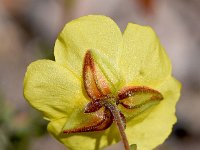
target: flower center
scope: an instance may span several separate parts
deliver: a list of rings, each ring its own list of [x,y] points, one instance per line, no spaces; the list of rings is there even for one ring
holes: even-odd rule
[[[123,111],[129,110],[128,111],[130,117],[131,113],[133,117],[138,115],[147,109],[159,103],[163,98],[162,94],[155,90],[148,87],[142,86],[135,86],[125,87],[118,91],[118,92],[115,96],[112,92],[112,87],[113,83],[111,83],[104,74],[99,65],[102,64],[97,64],[93,58],[91,51],[88,50],[85,55],[83,67],[83,79],[84,87],[88,97],[91,101],[86,105],[84,113],[85,117],[88,116],[87,121],[82,123],[80,127],[69,130],[65,130],[64,133],[85,132],[99,131],[104,130],[111,126],[112,123],[115,122],[119,130],[124,146],[125,150],[131,150],[125,133],[126,123],[126,119],[124,113],[121,112],[121,106],[123,107]],[[135,145],[130,146],[135,148]]]

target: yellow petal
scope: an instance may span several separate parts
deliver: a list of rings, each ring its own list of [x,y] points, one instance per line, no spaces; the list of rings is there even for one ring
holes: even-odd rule
[[[164,141],[168,136],[171,132],[173,124],[176,122],[175,111],[175,106],[178,99],[180,95],[180,84],[174,78],[170,77],[158,87],[158,90],[163,94],[164,98],[165,99],[160,102],[160,104],[155,107],[148,115],[145,119],[139,122],[137,116],[136,118],[131,120],[127,123],[127,127],[125,131],[126,131],[130,144],[137,144],[138,149],[145,150],[150,150],[156,147],[164,142]]]
[[[48,131],[56,138],[61,142],[68,148],[71,150],[97,150],[102,149],[106,147],[119,141],[120,139],[118,132],[116,127],[112,125],[111,127],[103,131],[90,132],[86,132],[70,134],[64,134],[66,135],[61,134],[63,127],[68,120],[68,118],[64,118],[56,120],[55,120],[49,123],[48,126]]]
[[[120,66],[120,71],[126,79],[126,84],[141,86],[139,85],[147,86],[152,88],[164,81],[171,73],[171,65],[169,60],[163,48],[160,43],[158,38],[154,31],[149,27],[142,26],[130,23],[129,23],[123,35],[123,41],[124,47],[122,53],[121,51]]]
[[[83,107],[83,103],[84,104],[88,102],[84,97],[82,93],[81,85],[81,81],[77,78],[68,70],[64,67],[53,61],[47,60],[40,60],[32,63],[28,68],[25,76],[24,83],[24,95],[27,100],[32,106],[41,111],[46,119],[57,119],[69,115],[73,110],[75,108]]]
[[[55,60],[69,69],[75,74],[81,78],[82,73],[83,61],[87,50],[93,50],[95,56],[96,54],[96,59],[101,68],[111,80],[113,84],[115,84],[120,81],[117,79],[118,73],[112,68],[116,68],[117,65],[119,52],[122,48],[122,35],[120,30],[113,20],[109,18],[104,16],[94,15],[88,15],[90,16],[85,16],[72,21],[67,24],[66,25],[56,41],[54,50]]]

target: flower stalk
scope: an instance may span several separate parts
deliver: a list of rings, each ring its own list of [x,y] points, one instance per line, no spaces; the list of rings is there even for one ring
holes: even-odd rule
[[[125,131],[125,126],[126,126],[125,122],[124,122],[119,110],[118,109],[116,104],[109,102],[105,102],[105,107],[106,107],[111,111],[113,118],[114,116],[114,121],[115,121],[119,130],[120,134],[125,150],[130,150],[130,148],[127,137]]]

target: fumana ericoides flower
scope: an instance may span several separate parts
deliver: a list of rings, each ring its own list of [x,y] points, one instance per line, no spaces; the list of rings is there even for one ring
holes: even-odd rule
[[[180,83],[173,78],[171,74],[171,63],[154,31],[149,27],[129,23],[123,34],[116,24],[109,17],[90,15],[71,21],[66,25],[56,41],[54,51],[55,61],[47,60],[39,60],[30,64],[27,70],[24,81],[24,95],[28,102],[35,108],[42,112],[45,119],[49,121],[48,130],[52,135],[72,150],[88,150],[101,149],[122,139],[125,149],[129,149],[129,145],[136,144],[139,150],[149,150],[154,148],[163,142],[169,135],[176,120],[175,113],[175,106],[180,94]]]

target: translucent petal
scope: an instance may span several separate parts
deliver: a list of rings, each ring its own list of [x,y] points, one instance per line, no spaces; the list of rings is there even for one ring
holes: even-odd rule
[[[175,106],[180,95],[180,87],[181,87],[178,81],[177,81],[171,77],[170,77],[158,87],[158,91],[159,91],[163,94],[164,98],[165,99],[161,101],[159,105],[158,105],[148,114],[144,120],[141,120],[137,118],[137,117],[127,122],[127,126],[126,131],[130,144],[132,144],[136,143],[138,148],[139,149],[146,150],[150,150],[163,143],[164,141],[168,136],[171,132],[173,124],[176,122],[175,111]]]
[[[54,50],[55,60],[66,67],[79,77],[81,78],[82,73],[83,61],[85,54],[87,50],[93,50],[95,56],[97,61],[101,68],[103,72],[105,72],[108,77],[115,86],[119,82],[118,77],[119,73],[116,73],[117,64],[119,56],[119,51],[122,47],[122,35],[120,30],[113,20],[107,17],[103,16],[98,16],[88,15],[90,16],[85,16],[78,19],[72,21],[66,25],[56,41]]]
[[[46,119],[57,119],[69,115],[73,110],[75,108],[83,107],[88,101],[84,97],[82,93],[81,85],[81,81],[77,78],[68,70],[64,67],[53,61],[47,60],[40,60],[32,63],[28,68],[25,76],[24,83],[24,95],[27,100],[32,106],[41,111]]]
[[[123,35],[123,45],[124,43],[123,51],[121,51],[120,64],[120,71],[126,79],[126,84],[129,85],[146,86],[150,87],[158,85],[168,77],[171,73],[171,65],[169,60],[163,48],[160,43],[158,38],[154,31],[149,27],[137,25],[135,24],[129,23]]]

